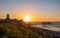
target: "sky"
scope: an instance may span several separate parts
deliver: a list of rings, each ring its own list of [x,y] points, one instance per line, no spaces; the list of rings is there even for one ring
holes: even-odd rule
[[[7,14],[9,14],[11,19],[18,19],[19,20],[24,18],[24,16],[30,16],[31,17],[31,21],[39,21],[37,22],[42,21],[60,21],[60,0],[0,0],[0,19],[3,19],[1,18],[5,19]]]

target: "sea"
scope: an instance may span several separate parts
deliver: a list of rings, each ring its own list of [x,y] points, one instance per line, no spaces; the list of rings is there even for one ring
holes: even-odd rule
[[[55,31],[60,32],[60,22],[51,22],[51,24],[42,25],[41,22],[33,22],[31,26],[34,27],[45,29]]]

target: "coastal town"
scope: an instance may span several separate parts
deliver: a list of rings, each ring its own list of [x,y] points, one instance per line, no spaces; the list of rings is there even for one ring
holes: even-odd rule
[[[3,30],[4,31],[2,28],[3,26],[4,28],[8,28],[6,27],[6,24],[8,24],[8,27],[12,27],[13,26],[13,28],[12,29],[16,27],[19,28],[20,30],[22,29],[20,29],[21,28],[21,24],[24,28],[31,29],[35,31],[38,32],[38,35],[39,33],[46,34],[46,37],[49,37],[49,38],[60,38],[59,34],[60,35],[60,32],[57,31],[54,31],[54,28],[51,28],[47,26],[44,26],[44,25],[51,25],[52,24],[51,22],[41,22],[41,23],[37,23],[37,22],[35,23],[30,22],[30,23],[26,24],[26,22],[23,21],[23,20],[12,19],[9,17],[9,14],[7,14],[5,19],[0,19],[0,28],[2,29],[0,30],[0,35],[2,33],[1,31]],[[40,26],[39,24],[41,24]],[[8,29],[7,31],[9,31]],[[11,24],[13,24],[11,25]],[[14,25],[16,25],[14,26]],[[41,26],[41,25],[43,25]],[[38,24],[38,25],[37,25]],[[38,25],[39,25],[39,26]],[[18,26],[18,27],[17,26]],[[11,28],[10,28],[11,29]],[[14,30],[13,31],[14,31]]]

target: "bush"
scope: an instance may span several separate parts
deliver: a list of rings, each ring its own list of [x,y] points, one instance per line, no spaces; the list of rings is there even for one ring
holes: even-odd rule
[[[2,38],[5,34],[7,31],[5,28],[0,27],[0,38]]]

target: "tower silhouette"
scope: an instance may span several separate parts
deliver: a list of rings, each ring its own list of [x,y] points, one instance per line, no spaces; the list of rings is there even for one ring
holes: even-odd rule
[[[7,19],[9,19],[9,14],[7,14]]]
[[[9,16],[9,15],[8,13],[6,19],[10,19]]]
[[[5,21],[5,23],[10,23],[10,21],[9,14],[7,14]]]

